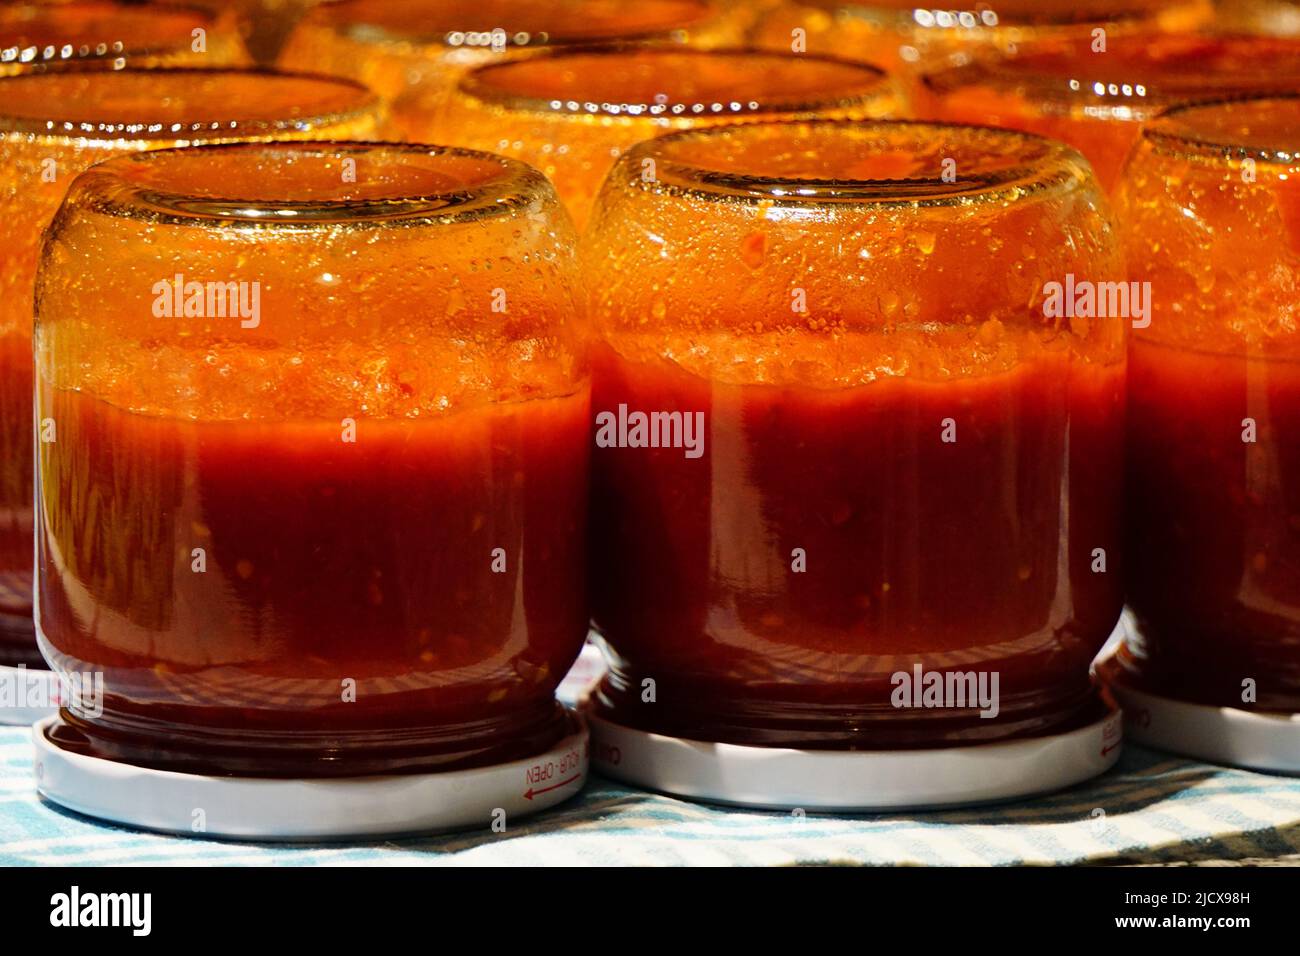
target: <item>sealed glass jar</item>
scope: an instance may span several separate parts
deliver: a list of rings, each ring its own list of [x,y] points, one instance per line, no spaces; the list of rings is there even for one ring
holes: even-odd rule
[[[573,305],[573,229],[544,177],[522,164],[484,154],[430,147],[276,142],[135,153],[96,166],[75,181],[46,243],[39,280],[35,346],[40,438],[37,486],[38,626],[42,650],[59,673],[101,672],[105,685],[98,711],[65,706],[57,733],[61,745],[145,767],[256,777],[358,776],[475,767],[537,754],[573,730],[553,692],[588,633],[584,573],[589,451],[589,379],[583,326]]]
[[[1066,145],[1011,131],[923,124],[813,121],[751,124],[672,134],[629,149],[606,182],[582,245],[594,326],[593,617],[612,668],[591,701],[598,719],[658,735],[748,746],[849,751],[939,748],[1061,733],[1096,719],[1098,705],[1088,665],[1116,623],[1121,604],[1119,559],[1126,319],[1062,304],[1080,289],[1123,280],[1123,264],[1109,212],[1085,161]]]
[[[130,66],[187,65],[216,67],[242,64],[247,59],[234,19],[221,9],[206,10],[182,3],[151,3],[148,8],[114,0],[68,0],[64,2],[20,2],[0,7],[0,77],[29,67],[71,62],[103,61]]]
[[[897,115],[901,107],[895,84],[882,71],[865,64],[811,55],[798,56],[749,50],[699,50],[632,47],[602,48],[539,54],[526,59],[480,67],[463,77],[443,114],[422,117],[424,125],[408,131],[416,140],[430,136],[511,155],[535,165],[551,178],[580,228],[584,225],[604,177],[620,153],[633,144],[668,131],[761,120],[814,117],[875,118]]]
[[[1299,99],[1288,97],[1225,100],[1173,110],[1148,125],[1126,169],[1116,198],[1124,218],[1132,278],[1150,284],[1153,311],[1149,325],[1135,331],[1129,347],[1127,596],[1138,625],[1118,656],[1134,686],[1177,701],[1277,715],[1300,713],[1300,333],[1294,306],[1300,275]],[[1292,725],[1292,765],[1300,769],[1296,730]]]
[[[470,68],[544,49],[572,47],[611,42],[661,43],[706,46],[740,42],[747,16],[727,0],[551,0],[348,0],[319,6],[305,16],[293,32],[280,58],[283,65],[355,77],[389,100],[393,135],[405,136],[420,119],[437,112],[461,75]]]
[[[350,81],[303,75],[235,70],[195,70],[186,68],[132,69],[82,65],[0,78],[0,216],[6,224],[8,240],[0,248],[0,664],[39,664],[31,623],[32,524],[32,388],[31,329],[34,280],[42,235],[74,177],[91,164],[120,153],[189,143],[290,138],[366,137],[374,132],[378,104],[365,89]]]
[[[1022,45],[1015,57],[986,58],[926,75],[917,94],[917,114],[940,120],[1008,126],[1060,139],[1076,147],[1088,158],[1104,188],[1113,189],[1125,159],[1139,137],[1142,124],[1172,105],[1219,95],[1300,86],[1300,40],[1256,37],[1138,32],[1109,37],[1101,50],[1087,37]]]
[[[1212,9],[1208,0],[1006,0],[939,8],[903,0],[785,0],[774,5],[761,19],[754,34],[758,44],[768,48],[858,58],[904,72],[962,62],[985,51],[1010,51],[1028,41],[1090,36],[1097,29],[1114,36],[1144,28],[1174,31],[1191,29],[1208,18]]]

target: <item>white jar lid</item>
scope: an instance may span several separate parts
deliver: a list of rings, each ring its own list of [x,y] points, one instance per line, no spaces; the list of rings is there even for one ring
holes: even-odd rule
[[[1136,743],[1210,762],[1269,772],[1300,774],[1300,715],[1240,709],[1193,703],[1156,695],[1133,686],[1124,667],[1110,654],[1096,665],[1096,673],[1109,687],[1125,712],[1125,734]]]
[[[648,789],[705,802],[766,809],[862,812],[928,809],[992,803],[1058,790],[1094,777],[1111,767],[1118,759],[1122,740],[1120,712],[1114,709],[1087,726],[1056,735],[943,749],[860,751],[804,750],[707,742],[659,735],[622,726],[588,713],[592,734],[592,763],[600,773]]]
[[[152,769],[67,751],[52,740],[49,732],[61,720],[56,715],[33,726],[37,788],[46,799],[76,812],[136,828],[195,836],[281,841],[301,841],[425,833],[500,825],[558,804],[582,790],[588,771],[588,733],[584,725],[542,755],[495,766],[423,774],[311,779],[271,779],[210,776]]]

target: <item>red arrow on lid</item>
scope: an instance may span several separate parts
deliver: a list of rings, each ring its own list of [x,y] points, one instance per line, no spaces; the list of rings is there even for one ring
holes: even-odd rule
[[[544,788],[534,790],[531,786],[524,794],[525,798],[531,800],[536,796],[559,788],[583,779],[583,775],[576,776]]]

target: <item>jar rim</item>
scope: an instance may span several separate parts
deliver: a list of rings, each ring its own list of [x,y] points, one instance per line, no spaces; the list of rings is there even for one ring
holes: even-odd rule
[[[518,48],[579,45],[613,41],[646,41],[671,37],[679,31],[692,29],[713,19],[719,12],[709,0],[657,0],[667,6],[693,9],[695,14],[685,21],[664,19],[627,33],[587,33],[580,30],[520,30],[527,22],[476,24],[487,29],[470,29],[468,20],[464,29],[453,29],[449,23],[444,27],[407,29],[409,20],[398,24],[387,21],[393,11],[388,4],[379,0],[343,0],[318,7],[303,22],[308,25],[328,28],[361,42],[389,44],[406,44],[452,50],[485,46],[489,44],[466,42],[473,34],[476,40],[485,35],[489,40],[495,31],[502,30],[507,46]],[[364,11],[368,7],[379,7],[385,18],[348,17],[358,10]],[[472,3],[471,15],[479,15],[482,3]],[[519,41],[520,33],[528,37],[524,43]]]
[[[950,6],[934,8],[918,4],[913,0],[801,0],[806,4],[829,12],[849,11],[879,19],[882,14],[893,14],[922,28],[949,29],[981,27],[988,29],[1003,27],[1047,27],[1109,22],[1130,23],[1154,18],[1167,11],[1194,5],[1194,0],[1078,0],[1064,9],[1048,10],[1037,0],[1031,0],[1008,8],[1007,3],[968,3],[963,9]]]
[[[467,72],[456,85],[459,94],[496,108],[565,118],[595,116],[667,123],[707,118],[743,119],[850,107],[893,94],[892,80],[885,70],[868,63],[819,54],[794,54],[747,46],[710,48],[624,44],[602,44],[542,51],[527,57],[483,65]],[[594,86],[598,89],[608,85],[609,67],[600,60],[607,58],[643,58],[719,64],[733,62],[748,68],[760,61],[804,72],[819,68],[860,76],[861,86],[828,87],[825,95],[754,100],[739,89],[724,101],[704,99],[656,102],[657,96],[642,102],[564,100],[504,90],[490,85],[490,78],[513,73],[529,74],[539,70],[546,76],[558,67],[571,65],[583,60],[592,60]]]
[[[1163,111],[1143,128],[1142,139],[1163,151],[1172,151],[1206,161],[1226,163],[1248,160],[1266,164],[1294,166],[1300,162],[1300,134],[1296,135],[1293,148],[1284,149],[1258,142],[1251,143],[1243,136],[1231,136],[1198,129],[1191,121],[1199,114],[1230,114],[1234,107],[1264,106],[1268,104],[1284,103],[1291,107],[1294,115],[1300,117],[1300,92],[1281,90],[1255,93],[1208,97],[1179,104]]]
[[[272,82],[290,81],[350,92],[355,101],[349,108],[313,115],[291,116],[265,117],[248,120],[239,117],[240,109],[232,109],[232,119],[188,122],[108,122],[91,118],[56,118],[14,114],[0,105],[0,137],[17,133],[61,140],[111,140],[172,143],[189,139],[214,141],[230,137],[266,136],[347,122],[377,112],[380,100],[365,85],[353,80],[332,75],[257,67],[148,66],[119,68],[106,63],[78,62],[0,77],[0,101],[13,102],[23,84],[42,84],[75,76],[114,78],[154,77],[160,80],[187,78],[217,79],[232,76],[264,79]]]
[[[334,140],[300,140],[227,143],[132,152],[99,163],[79,175],[69,191],[95,212],[112,217],[140,219],[155,224],[251,229],[300,230],[330,227],[372,228],[384,224],[440,224],[484,220],[549,206],[560,215],[562,208],[549,182],[539,171],[519,161],[478,150],[382,141]],[[403,169],[418,186],[364,189],[359,196],[306,195],[315,188],[306,181],[300,199],[282,199],[278,183],[275,198],[238,194],[238,189],[209,189],[180,188],[203,172],[195,163],[251,153],[255,164],[271,154],[292,153],[295,158],[359,159],[377,153],[384,153],[386,175]],[[188,166],[178,184],[169,186],[165,166],[171,162]],[[460,172],[465,175],[470,164],[477,164],[482,175],[463,176],[459,182],[446,160],[460,161]]]
[[[1091,75],[1052,68],[1054,62],[1079,63],[1077,46],[1087,44],[1083,41],[1048,40],[1024,45],[1013,54],[1002,56],[977,56],[966,62],[929,71],[920,78],[921,85],[932,95],[941,97],[976,84],[1026,96],[1057,114],[1078,106],[1097,118],[1141,121],[1183,101],[1216,96],[1223,90],[1223,77],[1216,73],[1212,87],[1208,85],[1204,57],[1205,46],[1245,56],[1268,52],[1278,57],[1287,55],[1294,60],[1296,81],[1300,83],[1300,39],[1239,34],[1182,34],[1153,31],[1130,34],[1124,39],[1141,42],[1137,52],[1125,51],[1128,61],[1142,68],[1123,79],[1112,73]],[[1243,84],[1236,95],[1288,86],[1271,72],[1254,77],[1238,73],[1229,80]],[[1179,59],[1197,69],[1189,71],[1183,79],[1167,71],[1171,59]],[[1165,47],[1167,56],[1151,57],[1152,43]]]
[[[28,19],[21,19],[15,15],[23,6],[9,7],[0,12],[0,67],[20,67],[83,62],[93,62],[93,58],[108,58],[171,52],[182,48],[165,44],[159,47],[157,37],[146,36],[133,43],[127,43],[125,37],[111,43],[106,37],[96,42],[93,48],[82,42],[75,58],[64,53],[73,46],[70,38],[58,43],[39,43],[20,33],[24,23],[36,23],[57,28],[61,22],[100,8],[116,17],[124,15],[155,23],[161,18],[174,18],[177,23],[183,18],[191,18],[195,24],[210,29],[218,23],[218,16],[214,11],[182,2],[165,0],[142,7],[114,0],[76,0],[76,2],[50,5],[31,5],[32,16]],[[41,51],[50,51],[56,55],[36,57]],[[23,59],[25,51],[35,51],[32,57]],[[187,33],[183,48],[188,48],[191,41]],[[4,36],[4,31],[12,27],[16,32]]]
[[[628,179],[643,190],[681,193],[703,200],[806,207],[860,205],[912,207],[956,205],[1014,200],[1095,180],[1085,158],[1071,146],[1036,134],[995,127],[914,120],[795,119],[748,123],[680,131],[636,144],[619,162],[636,173]],[[951,179],[940,168],[927,175],[819,176],[715,168],[672,155],[692,141],[788,134],[792,137],[800,135],[830,133],[887,143],[892,135],[902,145],[918,146],[942,135],[962,137],[961,147],[947,150],[955,164]],[[991,157],[995,146],[1002,146],[1004,156],[1017,144],[1026,155],[1020,162],[981,163],[979,156]],[[645,160],[653,160],[656,175],[647,178],[639,173]],[[976,152],[982,141],[987,148],[984,154]],[[974,168],[963,162],[963,156],[974,161]]]

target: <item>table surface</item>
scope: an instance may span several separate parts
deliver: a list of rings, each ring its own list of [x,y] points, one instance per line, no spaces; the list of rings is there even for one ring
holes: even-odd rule
[[[579,796],[545,814],[510,825],[504,832],[474,831],[438,837],[355,844],[276,845],[226,842],[134,832],[67,812],[39,798],[34,790],[29,729],[0,727],[0,865],[566,865],[767,865],[827,863],[952,865],[1011,864],[1174,864],[1211,862],[1300,862],[1300,779],[1209,766],[1128,745],[1117,766],[1102,777],[1058,794],[991,808],[911,814],[841,816],[738,811],[701,805],[631,789],[596,776]]]

